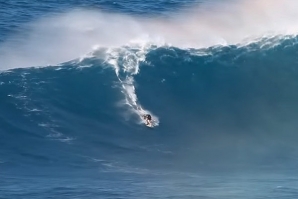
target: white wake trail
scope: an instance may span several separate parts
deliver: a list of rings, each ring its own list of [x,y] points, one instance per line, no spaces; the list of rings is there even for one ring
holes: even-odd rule
[[[159,125],[159,118],[151,112],[142,107],[138,100],[134,84],[134,76],[138,74],[140,70],[140,63],[145,61],[146,55],[149,50],[152,49],[150,45],[146,45],[144,46],[136,46],[133,48],[128,46],[120,48],[109,48],[106,52],[106,57],[105,61],[113,67],[116,75],[118,79],[121,86],[121,90],[125,97],[125,103],[121,105],[128,105],[131,112],[139,116],[139,123],[144,123],[144,120],[142,118],[144,114],[150,114],[152,117],[154,127]]]

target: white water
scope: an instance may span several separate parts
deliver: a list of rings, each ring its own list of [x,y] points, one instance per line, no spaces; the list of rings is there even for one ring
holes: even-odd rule
[[[183,48],[201,48],[216,45],[222,45],[237,44],[249,40],[268,35],[287,34],[297,34],[298,30],[298,24],[296,21],[298,17],[298,1],[292,0],[245,0],[231,1],[232,0],[219,3],[207,3],[196,6],[192,9],[178,13],[170,19],[134,17],[122,14],[106,13],[99,10],[75,10],[50,17],[43,18],[26,25],[27,29],[22,34],[14,35],[0,46],[0,58],[1,62],[0,69],[3,70],[20,67],[41,66],[52,65],[75,59],[92,51],[94,46],[105,47],[118,47],[137,43],[140,44],[148,42],[160,45],[168,44]]]
[[[154,127],[159,125],[159,121],[158,117],[148,110],[142,107],[138,100],[135,89],[134,82],[134,76],[138,74],[140,70],[140,63],[145,61],[145,57],[147,52],[151,49],[151,46],[146,45],[144,46],[135,46],[136,48],[127,47],[119,48],[110,48],[106,51],[106,55],[105,62],[109,63],[114,69],[117,77],[122,88],[122,92],[125,97],[124,103],[120,104],[123,106],[128,106],[131,113],[139,115],[139,124],[144,123],[142,116],[145,114],[150,114],[152,117]]]

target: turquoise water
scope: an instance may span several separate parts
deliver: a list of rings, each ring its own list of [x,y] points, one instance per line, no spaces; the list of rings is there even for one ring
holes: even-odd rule
[[[61,2],[49,1],[13,1],[0,3],[0,179],[0,198],[143,198],[258,199],[272,198],[285,199],[297,197],[297,122],[298,114],[297,29],[293,20],[298,14],[295,10],[296,3],[292,1],[279,2],[253,1],[248,4],[244,1],[128,1],[124,2],[100,1],[73,1]],[[157,125],[152,129],[145,126],[140,118],[145,113],[151,113]]]

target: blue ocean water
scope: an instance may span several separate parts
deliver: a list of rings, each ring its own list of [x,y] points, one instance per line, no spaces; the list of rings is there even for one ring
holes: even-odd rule
[[[298,197],[298,179],[297,175],[298,157],[297,137],[298,99],[298,57],[298,27],[293,19],[298,18],[297,3],[289,0],[283,2],[262,0],[256,1],[165,1],[161,0],[153,1],[96,1],[74,0],[62,2],[53,0],[33,1],[15,0],[0,3],[0,198],[155,198],[246,199],[261,199],[265,198],[294,199]],[[145,113],[151,113],[156,123],[155,128],[147,128],[140,117]]]

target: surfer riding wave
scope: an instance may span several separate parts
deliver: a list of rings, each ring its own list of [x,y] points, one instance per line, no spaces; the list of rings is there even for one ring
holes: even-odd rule
[[[146,114],[144,115],[143,116],[144,121],[145,119],[145,124],[148,126],[152,126],[152,118],[150,114]]]

